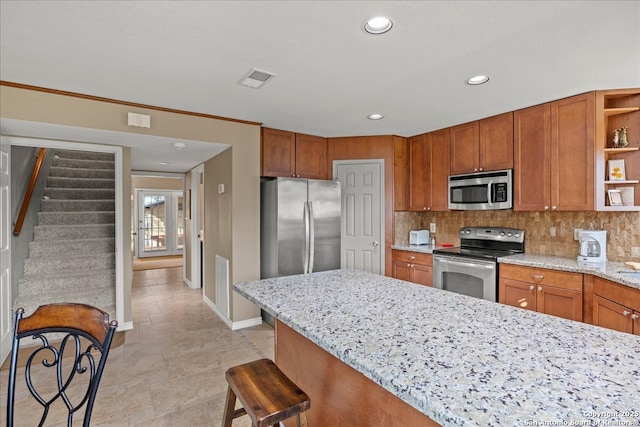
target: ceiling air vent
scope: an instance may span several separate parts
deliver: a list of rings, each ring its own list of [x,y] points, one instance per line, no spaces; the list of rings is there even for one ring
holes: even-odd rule
[[[275,74],[260,70],[254,68],[250,70],[248,74],[238,83],[251,88],[257,89],[276,76]]]

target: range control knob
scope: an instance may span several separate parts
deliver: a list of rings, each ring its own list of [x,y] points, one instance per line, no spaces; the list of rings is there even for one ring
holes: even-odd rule
[[[505,234],[504,230],[503,232],[502,230],[499,234],[500,236],[504,236]]]
[[[508,232],[507,235],[508,237],[512,237],[512,233],[510,232]]]
[[[519,238],[520,236],[519,232],[518,234],[517,232],[515,235],[516,238]]]

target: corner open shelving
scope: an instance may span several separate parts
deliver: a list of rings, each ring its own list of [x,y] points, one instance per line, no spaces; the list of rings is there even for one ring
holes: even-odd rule
[[[596,210],[603,211],[640,211],[640,88],[600,91],[596,92]],[[607,191],[621,186],[632,187],[634,191],[634,201],[632,206],[612,206],[608,205]],[[626,180],[608,180],[608,160],[624,160]],[[614,129],[627,128],[628,146],[620,148],[612,147]]]

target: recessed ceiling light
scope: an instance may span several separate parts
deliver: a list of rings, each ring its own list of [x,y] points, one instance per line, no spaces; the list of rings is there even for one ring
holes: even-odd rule
[[[469,85],[478,85],[483,84],[489,81],[489,76],[479,75],[470,78],[465,82]]]
[[[168,162],[158,162],[157,164],[161,166],[166,166],[172,164]]]
[[[370,19],[365,22],[363,27],[366,32],[372,34],[380,34],[388,32],[392,28],[393,24],[391,20],[386,17],[381,16],[375,17]]]
[[[368,119],[373,120],[379,120],[383,118],[384,117],[383,115],[378,113],[373,113],[375,114],[370,114],[368,117]]]

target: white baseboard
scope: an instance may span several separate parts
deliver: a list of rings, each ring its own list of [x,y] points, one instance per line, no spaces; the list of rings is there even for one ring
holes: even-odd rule
[[[261,325],[262,323],[262,318],[260,317],[245,320],[237,322],[233,322],[221,313],[213,302],[207,297],[203,295],[203,300],[222,321],[232,330],[237,330],[249,327]]]
[[[118,326],[117,331],[121,331],[132,330],[133,328],[133,322],[131,321],[127,321],[129,322],[123,322],[118,324]]]

